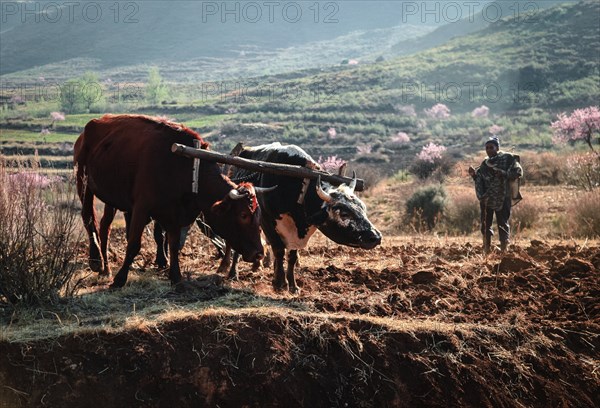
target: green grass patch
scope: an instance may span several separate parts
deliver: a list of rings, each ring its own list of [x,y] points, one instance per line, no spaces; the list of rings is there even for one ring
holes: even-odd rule
[[[28,130],[12,129],[4,129],[0,128],[0,141],[5,142],[13,141],[26,142],[37,142],[52,143],[71,142],[75,142],[79,135],[74,133],[52,132],[50,134],[41,136],[39,132],[33,132]]]

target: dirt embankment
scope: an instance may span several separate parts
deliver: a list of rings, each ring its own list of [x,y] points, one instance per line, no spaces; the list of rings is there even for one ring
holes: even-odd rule
[[[96,406],[161,407],[233,406],[318,407],[346,406],[387,407],[552,407],[595,407],[600,393],[600,248],[572,245],[552,245],[536,241],[505,256],[481,257],[471,244],[425,245],[388,245],[369,252],[317,245],[302,253],[298,274],[303,291],[298,297],[271,291],[269,271],[252,272],[244,265],[238,282],[215,287],[213,298],[244,295],[270,303],[270,307],[210,308],[191,316],[154,323],[143,322],[130,330],[94,330],[87,326],[79,333],[51,339],[0,343],[0,407],[63,407]]]

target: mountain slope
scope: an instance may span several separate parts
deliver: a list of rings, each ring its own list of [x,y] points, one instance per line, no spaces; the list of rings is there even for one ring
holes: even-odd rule
[[[310,88],[322,83],[335,91],[335,97],[315,103],[309,99],[295,102],[293,109],[385,111],[393,112],[393,106],[412,104],[418,107],[428,107],[437,102],[444,103],[459,111],[467,111],[483,104],[494,107],[496,112],[534,107],[559,108],[597,103],[600,92],[600,27],[598,23],[600,8],[599,2],[583,2],[575,4],[559,6],[540,12],[534,22],[521,19],[501,20],[476,33],[451,40],[445,45],[413,55],[383,62],[299,79],[285,84],[289,87]]]
[[[345,0],[337,2],[212,2],[190,1],[96,2],[86,0],[76,3],[61,3],[42,1],[28,3],[14,2],[2,9],[0,36],[0,75],[76,58],[92,58],[98,60],[102,68],[142,64],[151,64],[175,60],[183,62],[190,59],[224,57],[234,57],[247,48],[271,51],[317,41],[330,40],[357,30],[370,30],[393,27],[400,21],[401,2],[387,1],[366,2]]]
[[[481,9],[477,9],[473,15],[463,18],[458,21],[454,21],[455,17],[463,14],[451,14],[453,9],[449,8],[445,9],[440,7],[439,15],[446,15],[447,24],[442,25],[430,33],[415,39],[402,40],[392,47],[392,51],[398,55],[406,55],[421,51],[442,45],[454,38],[468,35],[486,28],[492,23],[502,18],[525,18],[531,21],[536,19],[541,10],[553,7],[559,4],[568,3],[568,0],[546,0],[542,1],[533,1],[522,3],[512,2],[493,1],[487,4],[474,3],[482,6]],[[431,19],[434,15],[424,15],[425,18],[429,17]]]

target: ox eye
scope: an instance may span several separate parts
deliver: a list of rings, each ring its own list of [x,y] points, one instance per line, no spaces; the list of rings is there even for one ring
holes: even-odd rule
[[[336,211],[340,218],[345,219],[350,217],[350,212],[344,209],[336,209]]]
[[[240,215],[240,218],[242,222],[249,222],[251,218],[251,216],[250,214],[246,212],[242,212]]]

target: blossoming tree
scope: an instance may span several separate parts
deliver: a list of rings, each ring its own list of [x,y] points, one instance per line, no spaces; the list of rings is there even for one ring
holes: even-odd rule
[[[426,115],[432,118],[437,119],[445,119],[449,117],[451,112],[449,108],[444,104],[440,103],[439,103],[429,108],[431,109],[425,109],[424,111]]]
[[[582,140],[587,143],[591,150],[595,151],[592,143],[595,137],[600,145],[600,109],[596,106],[592,106],[585,108],[575,110],[570,116],[564,113],[558,114],[558,120],[551,124],[554,134],[553,141],[558,144],[565,143],[570,140],[575,141]]]

